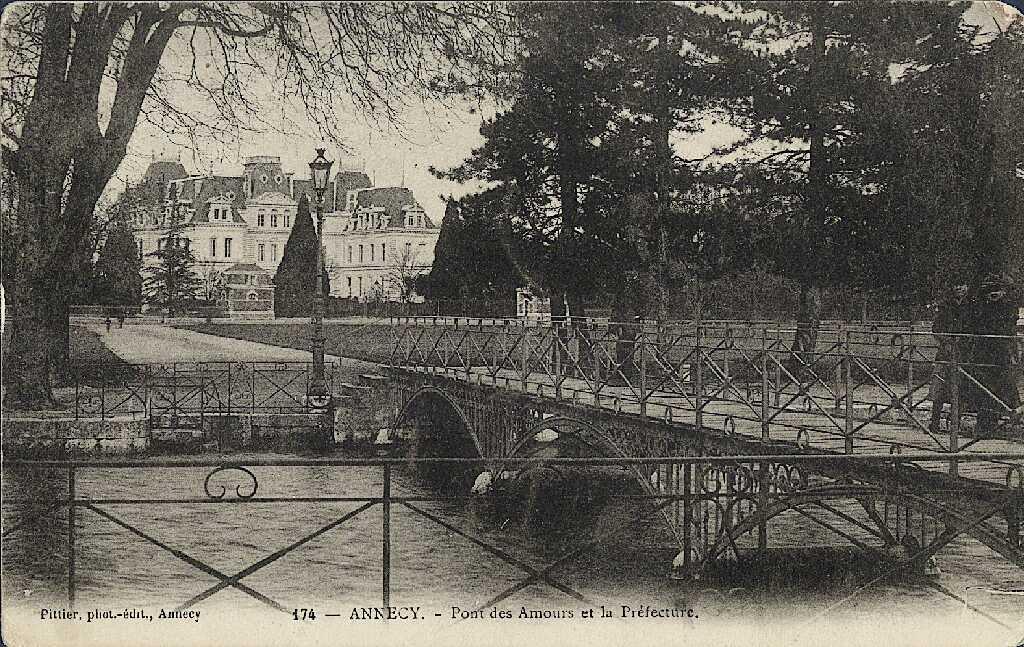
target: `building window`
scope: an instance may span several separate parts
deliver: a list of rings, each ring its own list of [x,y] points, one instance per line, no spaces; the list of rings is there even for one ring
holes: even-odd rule
[[[363,294],[363,277],[361,276],[359,277],[358,278],[358,295],[361,297]]]
[[[347,279],[348,297],[351,298],[352,296],[352,277],[348,276]]]
[[[285,228],[290,228],[290,215],[286,213],[283,217],[283,223]]]
[[[263,262],[265,259],[265,245],[261,243],[258,246],[258,258],[259,262]]]
[[[277,249],[277,245],[272,243],[271,248],[271,260],[273,261],[277,261],[278,256]]]
[[[183,238],[184,246],[184,247],[186,251],[190,251],[191,240],[187,238],[185,238],[184,240]]]
[[[157,250],[158,252],[162,250],[163,239],[158,239],[157,242]]]
[[[384,263],[385,262],[387,261],[386,252],[386,243],[381,242],[381,259]]]
[[[375,245],[371,243],[370,248],[370,260],[372,263],[375,259]]]
[[[359,263],[363,263],[364,261],[364,246],[359,244],[358,249],[358,257]],[[361,295],[361,290],[360,293]]]
[[[224,258],[231,258],[232,244],[232,238],[224,238]]]
[[[347,247],[347,262],[352,265],[353,257],[353,249],[351,245]]]
[[[217,238],[210,238],[210,257],[215,259],[216,255],[217,243]]]
[[[274,228],[278,227],[278,218],[277,214],[271,214],[271,227]]]
[[[264,227],[265,225],[265,215],[263,212],[259,212],[257,216],[257,226],[260,227]]]

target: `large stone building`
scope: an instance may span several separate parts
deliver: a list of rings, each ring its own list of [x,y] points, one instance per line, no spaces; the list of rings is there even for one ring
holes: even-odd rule
[[[292,172],[285,172],[277,156],[253,156],[245,159],[241,176],[190,175],[178,161],[160,160],[151,162],[139,187],[140,204],[136,211],[135,234],[144,262],[153,262],[147,255],[157,249],[166,233],[172,211],[186,224],[184,233],[197,261],[196,271],[209,288],[223,284],[224,272],[237,264],[253,264],[274,274],[281,259],[302,195],[308,195],[315,220],[315,204],[309,179],[296,179]],[[408,286],[411,279],[430,270],[440,227],[420,207],[410,189],[403,187],[374,187],[360,165],[344,164],[331,181],[324,199],[324,247],[332,295],[342,297],[397,300],[410,297]]]

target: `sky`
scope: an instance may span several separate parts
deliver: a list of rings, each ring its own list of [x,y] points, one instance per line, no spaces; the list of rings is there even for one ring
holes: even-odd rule
[[[335,171],[342,165],[362,164],[376,186],[404,185],[412,189],[417,199],[436,223],[444,213],[443,195],[459,197],[477,189],[434,177],[429,171],[429,167],[448,168],[461,163],[483,140],[478,131],[482,121],[495,113],[495,104],[467,104],[454,108],[445,108],[435,104],[414,105],[401,114],[404,125],[401,132],[384,124],[373,124],[341,103],[327,108],[341,111],[342,132],[335,133],[348,144],[349,151],[328,147],[328,157],[336,161]],[[208,173],[211,169],[217,174],[240,175],[242,158],[249,155],[273,155],[280,156],[284,170],[294,172],[297,178],[308,177],[308,163],[315,155],[315,147],[323,145],[314,128],[300,116],[302,111],[294,102],[275,91],[272,80],[254,80],[252,92],[264,108],[266,121],[277,126],[255,134],[244,133],[229,143],[201,141],[195,146],[174,143],[158,128],[141,120],[129,145],[128,154],[108,188],[108,194],[118,193],[128,183],[138,182],[153,157],[179,159],[190,173]],[[705,156],[714,148],[736,140],[740,132],[729,126],[707,120],[703,132],[673,141],[677,154],[686,159]],[[1005,26],[1010,16],[1020,16],[1016,10],[1000,2],[978,2],[969,10],[968,19],[984,26],[992,25],[994,20]],[[171,67],[186,64],[185,57],[177,57],[172,50],[163,63]],[[283,135],[273,130],[288,130],[291,134]]]

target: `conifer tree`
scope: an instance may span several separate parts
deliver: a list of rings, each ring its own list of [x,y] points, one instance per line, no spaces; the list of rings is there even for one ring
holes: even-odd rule
[[[315,294],[317,234],[310,212],[310,204],[304,195],[300,200],[293,226],[285,246],[282,258],[275,276],[275,317],[309,316]],[[325,298],[330,292],[329,277],[324,270],[322,285]]]
[[[174,316],[195,299],[200,282],[193,269],[195,259],[190,248],[190,241],[184,234],[186,224],[181,217],[176,198],[176,192],[172,186],[172,203],[166,222],[167,226],[165,235],[160,239],[157,250],[148,255],[157,261],[145,271],[147,275],[144,282],[146,303],[151,306],[166,309],[169,316]]]
[[[119,220],[112,225],[95,266],[94,297],[99,304],[123,306],[128,305],[140,305],[142,298],[143,282],[141,272],[141,261],[132,231],[127,222]]]

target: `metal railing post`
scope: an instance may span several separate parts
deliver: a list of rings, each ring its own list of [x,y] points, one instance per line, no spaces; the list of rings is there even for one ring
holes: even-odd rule
[[[692,566],[692,558],[691,554],[693,517],[693,499],[692,495],[693,483],[693,463],[687,462],[683,467],[683,531],[684,571],[689,577]]]
[[[520,353],[521,357],[521,389],[524,393],[528,391],[528,368],[529,350],[527,346],[528,333],[525,324],[522,331],[521,344],[521,349]]]
[[[762,329],[762,351],[761,392],[762,390],[760,411],[761,419],[761,436],[763,441],[770,441],[770,425],[769,421],[770,417],[769,399],[769,386],[768,371],[769,367],[768,354],[767,333],[766,329]]]
[[[914,355],[915,349],[913,331],[911,325],[911,329],[908,333],[910,340],[908,353],[907,376],[907,404],[912,418],[916,408],[912,394],[914,381]]]
[[[556,401],[560,401],[562,396],[562,385],[561,380],[562,366],[562,353],[561,336],[556,329],[556,333],[553,338],[554,348],[554,374],[553,378],[554,382],[555,397]]]
[[[75,468],[73,465],[68,467],[68,564],[67,568],[68,596],[69,608],[73,609],[75,605],[75,561],[76,557],[75,553],[76,531],[76,495]]]
[[[854,413],[852,390],[852,367],[851,352],[849,340],[850,333],[847,329],[844,333],[844,353],[843,360],[845,413],[844,434],[844,449],[846,453],[853,453],[853,439],[854,421],[853,417]]]
[[[767,550],[767,518],[764,513],[768,508],[769,499],[768,498],[769,479],[768,468],[768,463],[760,462],[758,468],[758,491],[757,502],[759,515],[758,532],[758,550],[763,557]]]
[[[227,415],[231,415],[231,399],[232,395],[231,382],[231,368],[232,364],[229,361],[227,368]]]
[[[780,361],[775,361],[774,364],[775,382],[774,399],[774,407],[779,408],[781,404],[782,378],[782,369]],[[781,332],[779,332],[778,339],[775,341],[781,343]]]
[[[390,558],[391,546],[390,518],[391,514],[391,467],[388,463],[383,466],[382,519],[382,603],[385,608],[390,607],[390,572],[391,562]]]
[[[694,385],[695,395],[695,424],[699,432],[703,428],[703,414],[702,410],[704,405],[703,390],[703,361],[701,345],[702,327],[699,323],[696,328],[695,345],[695,362]]]
[[[639,379],[640,401],[639,405],[640,411],[640,415],[646,417],[647,413],[647,399],[648,395],[646,389],[646,362],[645,358],[646,352],[646,345],[645,341],[646,333],[645,329],[641,328],[639,340],[638,339],[640,358],[640,375]]]
[[[959,352],[960,338],[954,337],[950,346],[950,398],[949,451],[956,454],[959,450],[959,434],[961,421],[960,384],[960,363]],[[949,466],[949,474],[954,478],[958,477],[958,464],[957,460],[951,460]]]

